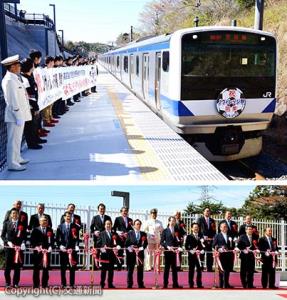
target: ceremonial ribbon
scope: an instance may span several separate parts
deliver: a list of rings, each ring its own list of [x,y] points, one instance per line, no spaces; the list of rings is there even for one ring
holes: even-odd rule
[[[77,263],[73,258],[73,249],[67,249],[66,251],[68,255],[69,263],[71,267],[75,266]]]
[[[89,239],[89,234],[88,233],[84,233],[83,237],[84,241],[84,252],[87,253],[88,253]]]
[[[138,266],[143,264],[143,261],[139,258],[139,254],[140,250],[137,248],[135,248],[133,249],[136,255],[136,262]]]
[[[42,249],[43,257],[42,261],[43,267],[44,268],[46,269],[48,266],[48,250],[46,249]]]
[[[51,240],[52,232],[48,231],[50,232],[47,232],[48,242],[50,244],[51,244]]]
[[[202,264],[200,259],[201,251],[200,250],[196,250],[195,254],[196,254],[199,264],[200,267],[202,267]]]
[[[121,259],[123,259],[123,257],[119,257],[118,254],[118,249],[117,248],[113,248],[113,252],[115,256],[119,263],[121,263]]]
[[[276,259],[275,261],[276,253],[274,252],[270,252],[270,253],[272,257],[272,267],[275,268],[276,266]]]
[[[95,264],[97,268],[99,267],[99,263],[110,263],[110,261],[108,260],[104,260],[97,258],[98,249],[96,248],[92,248],[91,251],[92,256],[95,262]]]
[[[22,229],[23,231],[23,226],[21,225],[19,225],[18,228],[17,238],[19,238],[21,235]]]
[[[214,257],[221,272],[224,272],[224,269],[223,268],[219,257],[220,253],[218,251],[214,251]]]
[[[15,246],[13,247],[15,251],[14,262],[15,264],[22,263],[21,252],[21,247],[19,246]]]
[[[180,267],[180,258],[179,253],[180,253],[179,249],[177,249],[175,250],[176,256],[176,266],[179,267]]]
[[[154,273],[156,273],[160,274],[160,264],[161,250],[157,249],[159,250],[155,250],[154,253]]]

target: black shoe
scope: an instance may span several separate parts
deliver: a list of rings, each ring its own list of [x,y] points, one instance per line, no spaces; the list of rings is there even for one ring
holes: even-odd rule
[[[184,287],[183,286],[177,285],[173,285],[173,288],[175,288],[179,289],[180,287],[180,289]]]
[[[61,289],[66,289],[66,285],[61,285]]]
[[[270,286],[269,289],[278,289],[278,287],[274,286]]]
[[[116,287],[113,285],[112,285],[107,286],[111,289],[115,289]]]
[[[132,289],[132,285],[128,285],[127,287],[128,289]]]
[[[166,289],[168,288],[168,285],[164,285],[163,288]]]
[[[45,139],[40,139],[40,137],[37,141],[38,144],[43,144],[47,143],[47,140]]]
[[[204,289],[204,286],[200,285],[198,286],[197,287],[197,288]]]
[[[53,115],[53,119],[59,119],[62,118],[58,115]]]
[[[39,288],[39,286],[35,286],[34,284],[33,289],[35,289]]]
[[[44,148],[42,147],[44,146],[38,145],[31,145],[27,147],[30,149],[37,150]]]
[[[18,288],[20,287],[16,284],[14,284],[13,286],[14,288]]]
[[[230,285],[226,285],[225,288],[231,289],[235,288],[234,287]]]
[[[5,287],[6,288],[12,288],[11,284],[7,284],[6,282]]]
[[[74,100],[74,102],[81,102],[81,100],[77,99],[78,100]]]
[[[138,288],[143,289],[147,288],[143,285],[139,285]]]
[[[189,288],[192,289],[195,287],[192,285],[190,285]]]

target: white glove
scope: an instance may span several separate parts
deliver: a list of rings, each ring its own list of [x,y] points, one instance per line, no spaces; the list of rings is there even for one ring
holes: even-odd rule
[[[240,250],[237,246],[234,250],[237,252],[240,252]]]
[[[100,235],[100,231],[94,231],[94,235],[98,237]]]
[[[130,252],[133,252],[133,246],[130,246],[126,249]]]
[[[219,253],[223,253],[223,249],[221,248],[219,248],[218,251]]]
[[[204,254],[205,252],[206,251],[202,250],[201,249],[200,254]]]
[[[121,236],[123,232],[121,231],[116,231],[116,233],[120,236]]]
[[[101,248],[100,249],[101,253],[106,253],[106,249],[103,247]]]
[[[168,251],[169,250],[173,250],[171,246],[167,246]]]
[[[118,244],[116,247],[117,250],[120,250],[121,248],[120,244],[119,246]]]
[[[52,249],[51,245],[48,249],[48,253],[51,253],[52,251]]]
[[[266,251],[265,254],[265,256],[269,257],[270,256],[270,252],[268,251]]]
[[[62,245],[60,245],[60,251],[63,251],[63,253],[66,249],[66,247]]]
[[[75,250],[77,253],[80,249],[79,248],[79,246],[75,246]]]
[[[254,250],[257,252],[255,253],[260,253],[260,250],[258,249]]]
[[[24,243],[22,243],[20,248],[23,252],[26,248],[26,247]]]
[[[24,121],[19,119],[16,119],[16,124],[17,126],[21,126],[24,125]]]
[[[275,255],[278,255],[279,254],[278,251],[275,251]]]
[[[144,249],[145,248],[141,247],[140,246],[139,251],[143,251]]]
[[[248,254],[250,252],[246,249],[244,249],[243,252],[244,254]]]
[[[183,252],[183,249],[180,247],[178,247],[178,251],[181,252]]]
[[[191,254],[195,254],[195,250],[191,250],[189,251]]]
[[[14,246],[12,242],[10,241],[7,242],[7,243],[10,248],[12,248]]]

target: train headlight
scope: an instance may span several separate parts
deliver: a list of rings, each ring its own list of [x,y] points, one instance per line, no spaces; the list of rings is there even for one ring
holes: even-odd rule
[[[198,35],[193,35],[192,37],[194,40],[198,39]]]

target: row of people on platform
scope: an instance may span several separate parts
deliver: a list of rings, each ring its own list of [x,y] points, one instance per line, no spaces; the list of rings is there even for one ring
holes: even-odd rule
[[[7,125],[7,160],[8,170],[15,171],[23,171],[27,168],[25,166],[29,161],[23,158],[20,153],[22,138],[24,136],[29,149],[39,150],[43,148],[43,144],[48,143],[46,138],[50,130],[46,128],[55,127],[62,115],[68,111],[69,107],[80,101],[80,97],[89,95],[92,92],[96,92],[95,86],[89,91],[84,91],[67,100],[59,99],[41,110],[38,101],[39,96],[37,83],[34,76],[35,69],[41,68],[42,54],[39,50],[31,50],[28,57],[20,61],[19,55],[15,55],[4,59],[1,63],[6,67],[7,71],[1,83],[6,105],[5,110],[5,121]],[[55,68],[91,64],[95,64],[96,59],[87,59],[80,56],[70,57],[66,60],[61,56],[52,57],[47,55],[43,67],[48,69]]]
[[[120,271],[124,262],[124,253],[126,257],[127,275],[127,288],[133,288],[133,273],[136,265],[137,273],[138,288],[144,288],[144,261],[147,254],[152,257],[152,267],[159,272],[160,255],[164,255],[164,288],[168,288],[170,268],[172,272],[172,280],[174,289],[181,287],[178,282],[178,271],[181,264],[181,258],[183,251],[188,252],[189,277],[189,287],[194,288],[194,276],[196,270],[196,286],[202,289],[202,263],[204,256],[211,261],[215,260],[215,266],[219,271],[219,282],[221,288],[231,288],[229,281],[230,274],[233,270],[234,261],[238,254],[241,260],[240,271],[241,282],[244,288],[253,288],[255,265],[256,260],[260,258],[262,265],[262,288],[275,288],[275,275],[278,252],[277,240],[272,236],[272,228],[266,228],[263,236],[259,238],[258,232],[254,225],[245,223],[243,234],[234,235],[235,229],[234,223],[229,225],[230,219],[219,222],[219,230],[217,234],[214,220],[209,216],[210,212],[208,208],[204,210],[204,214],[191,227],[191,233],[187,234],[185,226],[182,220],[178,219],[178,215],[169,217],[166,229],[156,217],[157,209],[151,209],[151,218],[143,225],[140,219],[133,220],[128,217],[128,210],[125,206],[121,210],[122,215],[116,218],[113,224],[111,217],[105,214],[105,206],[102,202],[98,207],[98,214],[93,217],[90,228],[94,243],[94,248],[85,247],[84,251],[91,254],[96,266],[100,266],[101,272],[100,286],[104,289],[107,273],[108,275],[108,287],[113,288],[113,279],[115,264]],[[51,218],[45,214],[43,205],[38,205],[38,214],[32,216],[28,225],[28,215],[21,210],[22,201],[16,201],[13,208],[6,213],[1,237],[5,246],[6,260],[5,275],[6,285],[11,286],[10,269],[14,269],[13,285],[18,286],[20,279],[20,270],[24,260],[23,252],[26,248],[27,234],[30,230],[30,250],[33,250],[33,260],[34,268],[33,277],[34,287],[40,287],[39,269],[43,268],[42,279],[42,287],[48,287],[49,269],[52,251],[58,251],[60,256],[61,274],[61,282],[63,287],[67,286],[66,271],[70,269],[70,286],[75,286],[75,272],[77,268],[80,242],[81,217],[75,214],[75,205],[71,203],[63,215],[55,235],[52,226]],[[90,238],[89,234],[84,234],[84,242]],[[207,235],[209,231],[215,233],[212,237]],[[230,216],[229,212],[226,216]]]

